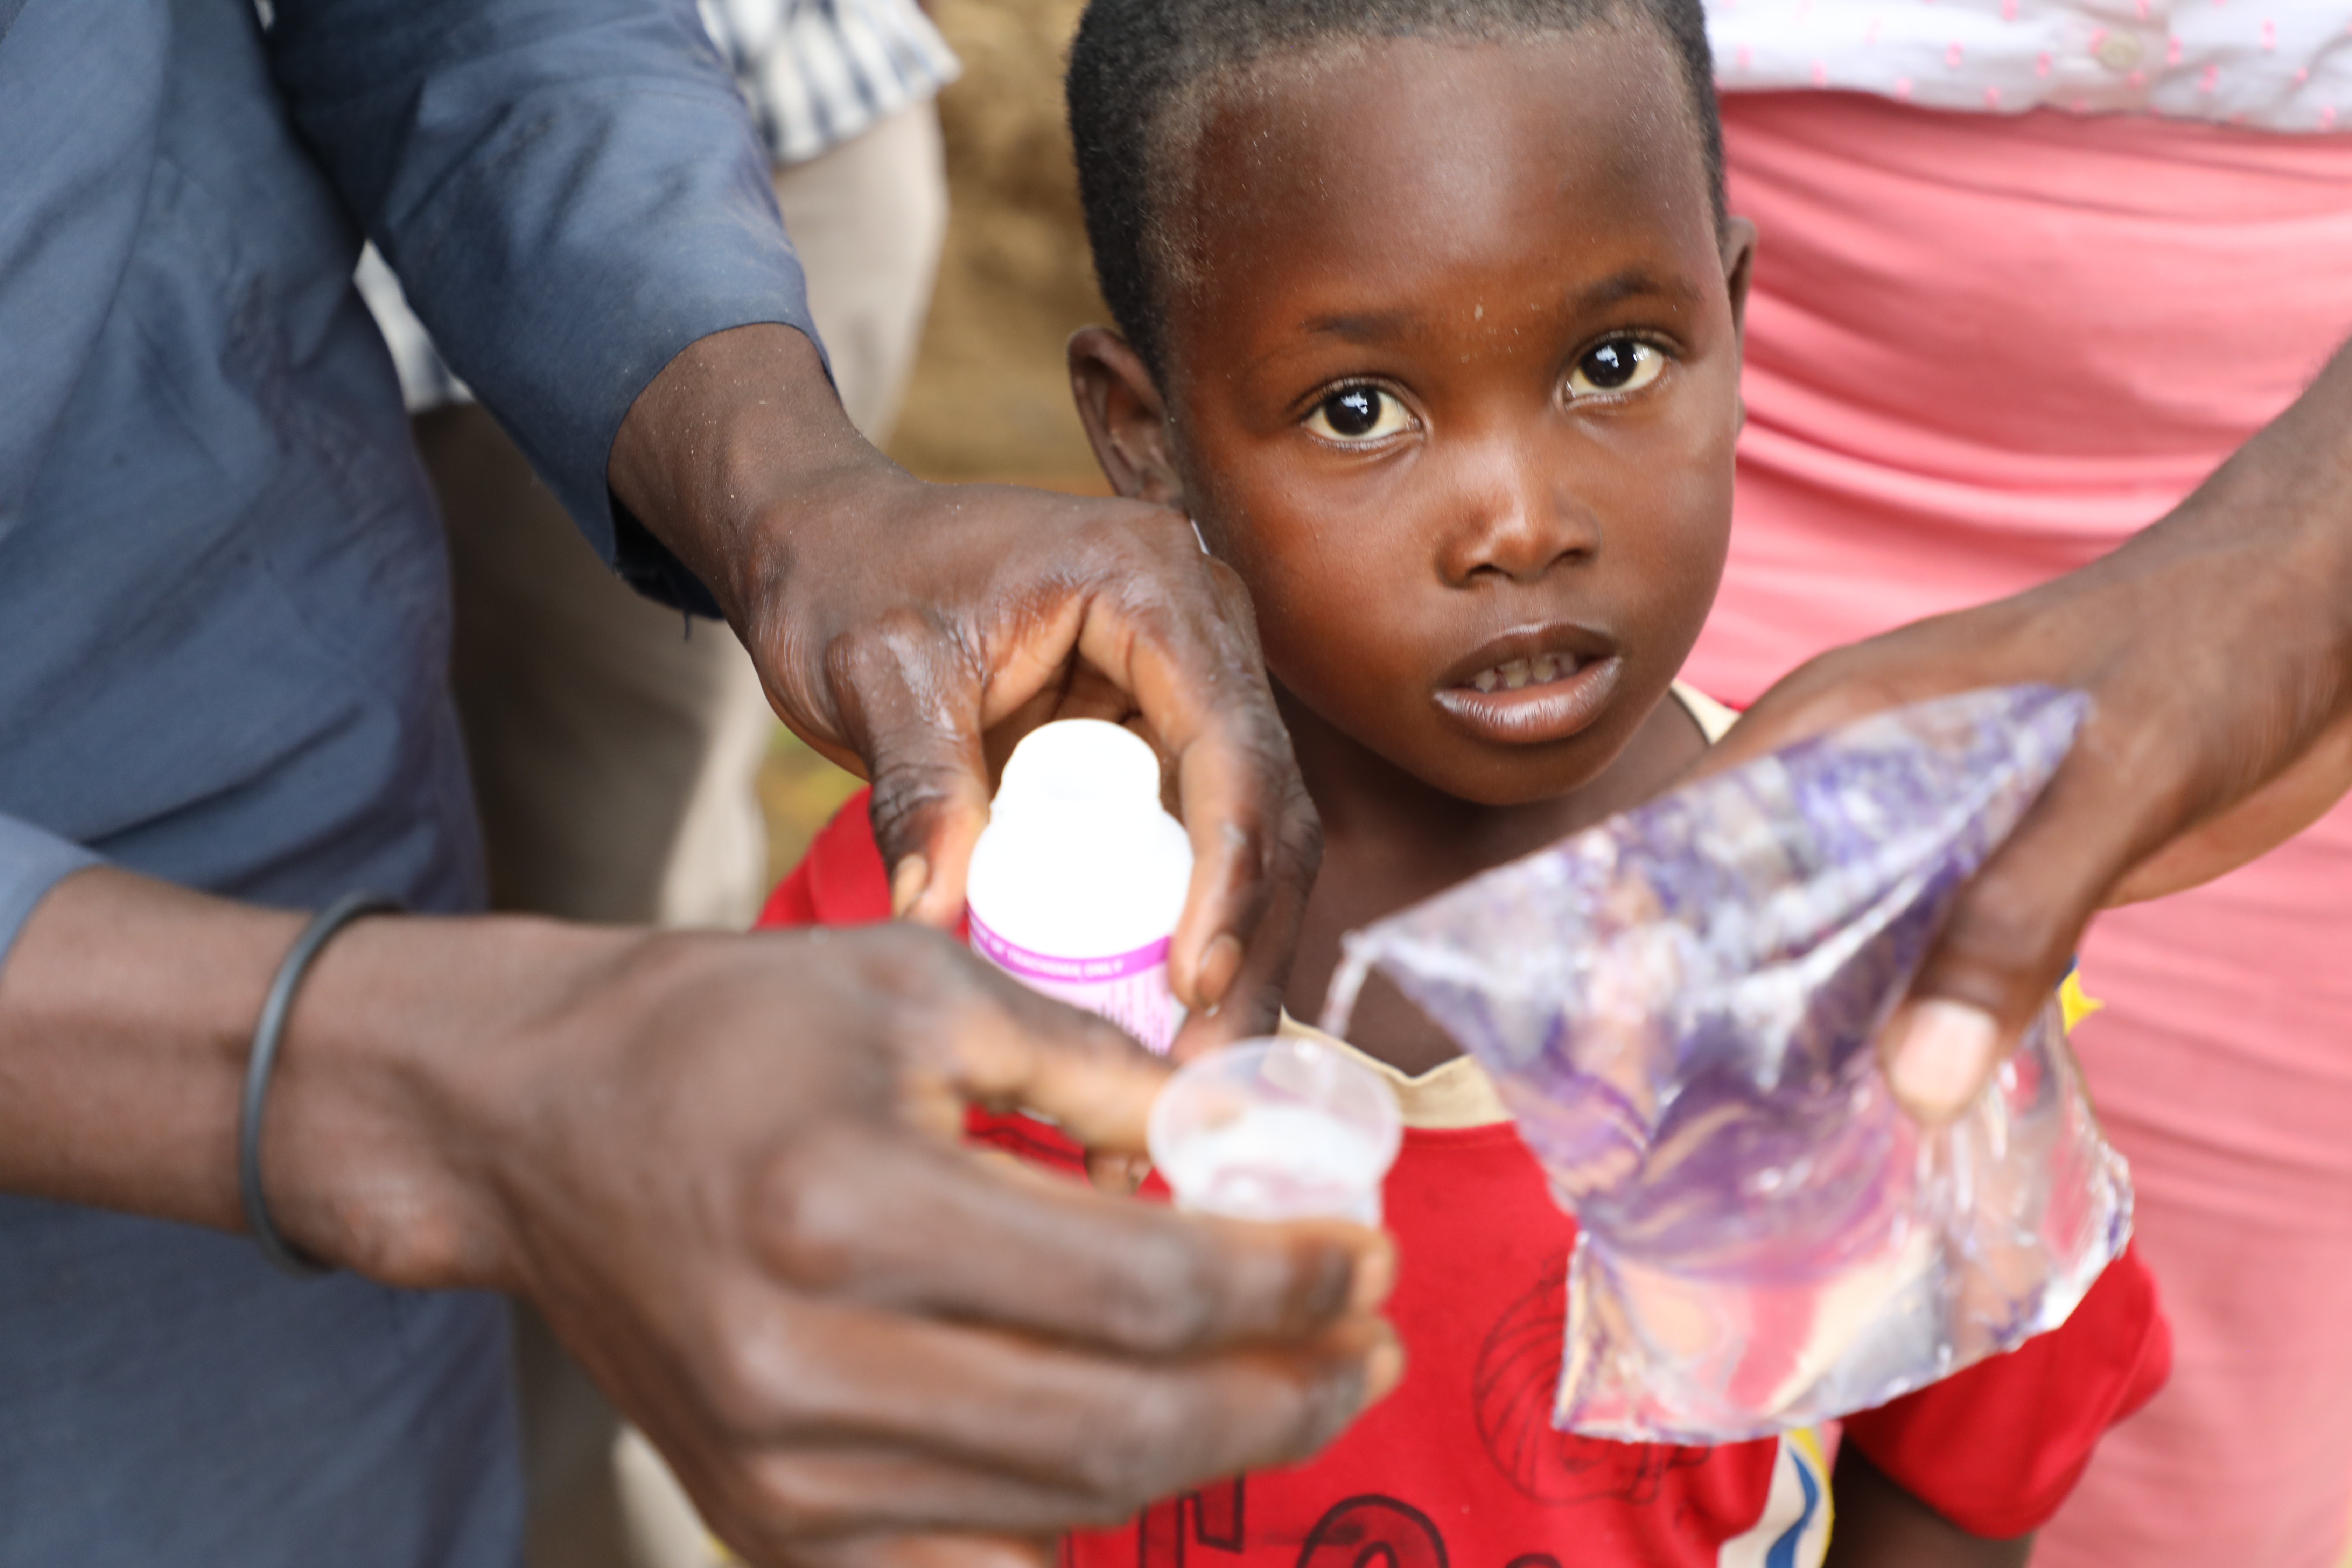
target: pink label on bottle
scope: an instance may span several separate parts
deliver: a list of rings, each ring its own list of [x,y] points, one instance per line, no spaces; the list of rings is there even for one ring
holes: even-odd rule
[[[1165,938],[1122,954],[1088,958],[1069,958],[1039,953],[1014,944],[989,929],[976,913],[968,911],[971,946],[984,959],[1034,990],[1110,1020],[1157,1054],[1166,1055],[1186,1014],[1170,989],[1167,968],[1171,942]]]

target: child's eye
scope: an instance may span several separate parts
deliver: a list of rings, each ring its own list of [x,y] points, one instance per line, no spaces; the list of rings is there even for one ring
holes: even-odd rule
[[[1664,367],[1665,355],[1656,346],[1630,337],[1606,341],[1585,353],[1570,374],[1568,384],[1571,397],[1627,393],[1650,384]]]
[[[1364,443],[1385,437],[1409,427],[1411,421],[1401,402],[1392,395],[1373,386],[1356,386],[1336,391],[1317,406],[1306,422],[1310,432],[1326,438],[1349,443]]]

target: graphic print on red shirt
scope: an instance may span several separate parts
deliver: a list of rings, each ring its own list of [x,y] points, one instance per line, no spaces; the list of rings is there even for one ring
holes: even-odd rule
[[[1127,1526],[1070,1536],[1063,1552],[1067,1568],[1801,1568],[1821,1563],[1830,1528],[1827,1463],[1812,1433],[1706,1448],[1618,1443],[1556,1432],[1549,1422],[1563,1351],[1565,1269],[1576,1224],[1557,1208],[1482,1069],[1465,1057],[1412,1079],[1360,1055],[1398,1089],[1408,1129],[1383,1193],[1388,1226],[1399,1244],[1399,1279],[1388,1310],[1405,1344],[1409,1370],[1400,1387],[1307,1464],[1241,1477],[1152,1507]],[[1845,1420],[1843,1429],[1890,1478],[1966,1530],[2001,1538],[2037,1529],[2070,1491],[2100,1434],[2151,1397],[2168,1368],[2169,1342],[2145,1266],[2126,1251],[2062,1328],[1936,1385]],[[888,918],[887,879],[858,796],[846,805],[772,899],[762,925],[857,925]],[[1080,1179],[1080,1153],[1054,1129],[1021,1116],[973,1113],[972,1137]],[[1142,1195],[1167,1201],[1156,1176]]]

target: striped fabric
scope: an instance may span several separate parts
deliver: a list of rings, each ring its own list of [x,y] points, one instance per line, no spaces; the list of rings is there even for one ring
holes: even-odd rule
[[[912,0],[698,0],[707,27],[737,74],[775,163],[801,163],[857,135],[879,120],[931,97],[959,74],[959,65],[942,37]]]

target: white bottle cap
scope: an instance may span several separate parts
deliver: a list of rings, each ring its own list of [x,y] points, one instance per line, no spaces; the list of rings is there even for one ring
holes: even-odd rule
[[[1141,808],[1158,809],[1160,778],[1159,758],[1148,742],[1121,726],[1097,720],[1072,720],[1045,724],[1024,738],[1005,764],[992,815],[1078,811],[1130,813]]]
[[[967,897],[974,920],[1001,941],[1032,954],[1060,960],[1090,960],[1133,954],[1169,937],[1181,914],[1192,871],[1192,849],[1183,827],[1160,805],[1160,763],[1150,744],[1119,726],[1098,720],[1050,722],[1024,738],[1005,765],[989,825],[974,847],[967,880]]]

